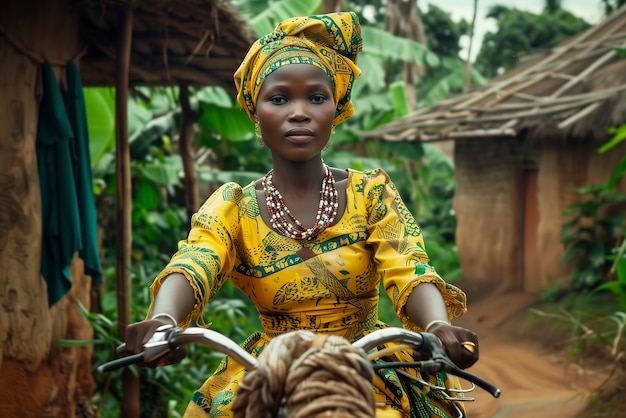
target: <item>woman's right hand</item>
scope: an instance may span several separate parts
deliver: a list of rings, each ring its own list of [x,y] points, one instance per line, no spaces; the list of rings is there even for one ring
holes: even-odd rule
[[[129,355],[139,353],[144,350],[144,346],[152,337],[158,328],[165,325],[172,325],[171,321],[167,321],[167,318],[156,318],[146,320],[131,324],[126,327],[125,334],[126,339],[125,344],[126,349],[125,354]],[[184,347],[178,347],[178,348],[152,361],[139,363],[137,365],[141,367],[148,367],[152,368],[179,363],[186,355],[186,351]]]
[[[431,327],[429,331],[438,337],[441,341],[450,359],[460,368],[466,369],[472,366],[479,358],[478,336],[472,331],[464,328],[442,323],[437,323]]]

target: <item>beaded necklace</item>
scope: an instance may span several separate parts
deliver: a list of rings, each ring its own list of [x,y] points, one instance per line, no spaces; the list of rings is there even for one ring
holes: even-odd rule
[[[281,194],[275,186],[273,182],[273,170],[269,172],[263,177],[262,184],[265,194],[267,207],[270,217],[270,222],[273,228],[280,233],[296,240],[309,240],[323,231],[333,223],[337,214],[338,208],[338,193],[335,184],[335,180],[332,172],[326,164],[324,166],[326,173],[321,185],[320,196],[320,200],[317,213],[314,224],[311,228],[305,228],[299,220],[289,211]]]

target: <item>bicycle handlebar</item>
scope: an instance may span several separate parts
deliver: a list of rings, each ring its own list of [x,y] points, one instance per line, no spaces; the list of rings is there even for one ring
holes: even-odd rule
[[[457,366],[449,359],[441,342],[435,335],[428,333],[419,333],[400,328],[391,327],[374,331],[352,344],[355,348],[360,348],[366,352],[380,345],[391,342],[395,343],[408,344],[427,358],[427,360],[403,363],[398,362],[373,364],[374,369],[382,368],[415,367],[434,372],[445,372],[459,377],[472,383],[486,391],[496,398],[500,396],[500,389],[483,379]],[[220,333],[209,329],[194,327],[183,329],[167,325],[158,328],[153,336],[144,346],[143,352],[115,359],[101,365],[96,369],[100,373],[104,373],[139,363],[152,361],[181,346],[192,343],[200,343],[211,347],[227,355],[250,371],[257,367],[257,360],[231,339]],[[116,351],[121,356],[125,351],[125,344],[121,344]]]
[[[209,329],[194,327],[183,329],[169,325],[158,327],[153,337],[144,345],[144,351],[139,353],[115,359],[101,365],[96,369],[100,373],[108,372],[142,362],[149,362],[157,359],[179,347],[191,343],[200,343],[211,347],[229,356],[246,368],[251,370],[257,368],[257,360],[244,350],[235,342],[223,334]],[[121,344],[116,350],[116,354],[121,355],[125,352],[126,344]]]
[[[438,337],[430,333],[419,333],[404,329],[391,327],[378,330],[369,334],[352,344],[355,347],[361,348],[366,351],[374,348],[381,344],[392,342],[408,344],[412,346],[422,354],[426,356],[429,360],[404,363],[405,366],[409,366],[421,368],[428,371],[439,372],[446,372],[455,375],[468,381],[488,392],[496,398],[500,396],[501,390],[489,382],[456,366],[448,357],[442,344]],[[383,368],[390,367],[389,363],[378,364],[373,366],[375,368]]]

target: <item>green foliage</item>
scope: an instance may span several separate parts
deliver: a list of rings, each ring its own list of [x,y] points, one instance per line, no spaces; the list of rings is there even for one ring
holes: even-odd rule
[[[601,0],[601,3],[604,9],[604,13],[607,17],[608,16],[612,14],[625,4],[626,4],[626,0]]]
[[[178,131],[178,109],[165,108],[155,112],[149,104],[131,98],[129,105],[131,159],[131,172],[133,188],[132,226],[133,232],[133,244],[131,256],[132,321],[142,320],[150,301],[148,289],[153,279],[175,250],[177,241],[185,235],[188,228],[186,212],[176,203],[177,191],[180,187],[180,176],[182,165],[179,156],[172,154],[170,139]],[[108,135],[92,135],[93,149],[99,150],[99,158],[95,161],[94,176],[102,186],[97,197],[98,201],[99,223],[102,231],[105,256],[104,266],[115,266],[115,188],[114,149],[109,144]],[[175,367],[158,369],[136,369],[143,392],[142,416],[175,416],[166,412],[179,399],[189,399],[187,388],[191,374],[186,374],[185,379],[177,378]],[[96,334],[96,341],[107,341],[106,347],[101,343],[95,345],[94,365],[98,365],[112,358],[117,340],[117,312],[114,267],[106,270],[106,285],[101,302],[102,311],[88,316]],[[103,418],[119,416],[119,408],[117,404],[122,397],[119,376],[118,372],[104,376],[95,376],[98,386],[94,401],[100,406],[100,414]],[[95,100],[87,105],[87,111],[90,118],[97,120],[98,115],[112,113],[113,101]],[[149,92],[154,106],[171,106],[174,102],[169,97],[171,92],[155,90]],[[207,367],[217,363],[206,358],[199,362]],[[86,89],[88,97],[104,93]],[[191,385],[198,387],[202,382],[196,379]],[[97,323],[106,318],[106,328]],[[184,367],[191,360],[187,359],[180,366]],[[204,378],[209,373],[205,370]]]
[[[609,257],[609,260],[613,259],[614,262],[612,268],[614,272],[616,280],[612,280],[601,284],[594,290],[598,291],[602,291],[604,290],[612,292],[616,297],[618,303],[622,309],[626,312],[626,257],[624,254],[626,247],[626,241],[625,239],[614,257]]]
[[[456,225],[456,217],[452,206],[456,183],[453,162],[438,147],[431,145],[424,145],[425,154],[424,165],[420,170],[421,182],[427,192],[421,199],[425,202],[431,202],[428,212],[423,212],[417,217],[424,232],[428,253],[441,275],[448,281],[460,280],[462,273],[455,241]]]
[[[370,95],[363,94],[357,88],[354,97],[360,107],[365,100],[368,106],[366,111],[377,110],[385,113],[390,103],[385,97],[376,94],[381,91],[376,84],[386,80],[386,84],[394,82],[403,82],[401,63],[412,62],[419,65],[423,72],[418,83],[417,97],[418,107],[425,107],[436,103],[455,94],[462,93],[464,86],[465,63],[463,58],[459,57],[460,39],[468,30],[468,23],[464,20],[457,22],[453,21],[450,13],[444,11],[438,7],[430,4],[427,10],[421,13],[428,48],[409,40],[403,40],[408,44],[415,44],[411,47],[421,52],[417,53],[415,60],[407,59],[409,55],[403,51],[400,56],[391,49],[403,44],[400,37],[385,33],[381,28],[367,37],[364,35],[364,53],[359,58],[359,65],[366,70],[361,83],[367,86],[377,86],[362,92]],[[382,7],[377,9],[372,26],[364,19],[364,34],[371,27],[385,21],[386,10]],[[471,80],[474,85],[484,84],[486,80],[476,69],[472,67]],[[368,54],[375,55],[372,62]],[[384,85],[382,91],[388,91]],[[370,103],[379,105],[370,107]]]
[[[561,241],[565,246],[566,250],[561,260],[562,263],[574,262],[575,266],[573,277],[576,287],[585,290],[590,290],[602,282],[608,273],[609,265],[607,261],[607,255],[611,253],[615,240],[622,234],[624,218],[622,213],[603,215],[601,211],[608,205],[626,201],[626,196],[609,189],[604,185],[576,188],[574,192],[587,198],[579,202],[569,205],[563,216],[571,218],[562,226]]]
[[[201,179],[219,186],[226,181],[245,181],[239,184],[245,184],[268,171],[271,163],[269,152],[258,144],[252,121],[232,97],[228,100],[224,97],[225,91],[217,88],[202,88],[197,93],[201,115],[197,122],[199,130],[199,147],[211,151],[211,158],[208,163],[197,167]]]
[[[216,104],[208,103],[201,101],[200,103],[201,115],[198,121],[198,125],[205,128],[205,134],[217,134],[221,137],[226,137],[231,142],[249,141],[254,138],[254,125],[245,112],[238,107],[224,107]]]
[[[489,32],[485,34],[482,45],[476,60],[476,66],[481,73],[489,78],[493,77],[516,66],[525,59],[534,54],[548,50],[561,42],[586,29],[591,25],[567,11],[559,8],[551,13],[536,14],[502,6],[493,6],[486,17],[496,19],[498,28],[495,33]]]
[[[394,112],[394,117],[400,117],[404,116],[408,114],[410,110],[410,106],[407,97],[405,88],[403,82],[397,81],[390,84],[389,89],[389,93],[391,97],[392,105]]]
[[[576,265],[574,279],[575,283],[579,288],[586,289],[597,287],[612,291],[618,298],[619,302],[622,307],[626,306],[626,280],[624,276],[624,238],[625,224],[623,211],[602,213],[602,209],[609,207],[626,203],[626,195],[616,192],[617,183],[626,175],[626,154],[621,159],[607,182],[596,186],[575,189],[576,194],[587,195],[586,199],[569,206],[563,215],[572,218],[562,226],[561,241],[567,247],[561,262],[574,261]],[[598,149],[598,153],[605,153],[626,139],[626,124],[616,128],[608,129],[614,136],[611,140]],[[617,281],[601,284],[609,274],[617,274]],[[622,241],[621,246],[616,249],[614,243]]]
[[[111,350],[121,343],[116,332],[116,324],[104,315],[100,313],[93,312],[89,312],[79,299],[75,299],[74,301],[77,305],[81,314],[91,325],[97,338],[92,340],[68,340],[58,339],[53,342],[57,345],[69,347],[76,346],[96,344],[108,344]]]
[[[575,190],[588,198],[570,206],[564,215],[573,217],[562,228],[562,242],[569,246],[561,261],[574,260],[575,264],[574,281],[578,288],[586,290],[593,289],[592,295],[603,295],[610,291],[615,297],[617,303],[622,310],[609,315],[593,315],[592,320],[597,326],[584,323],[564,310],[562,314],[552,317],[571,322],[573,338],[569,350],[578,355],[590,349],[589,345],[596,343],[609,347],[611,356],[618,361],[624,354],[624,336],[626,329],[626,240],[624,240],[625,225],[623,211],[613,214],[609,212],[603,214],[602,210],[608,205],[621,204],[626,201],[626,196],[615,191],[617,183],[625,174],[626,156],[623,156],[611,177],[605,184]],[[608,130],[615,135],[610,141],[599,149],[598,153],[604,153],[613,148],[625,139],[624,131],[626,125]],[[614,243],[622,241],[616,249]],[[608,322],[612,327],[601,326]]]
[[[614,135],[612,139],[602,146],[598,151],[600,153],[605,153],[626,139],[626,123],[618,127],[613,127],[609,128],[608,132]],[[608,189],[614,189],[621,178],[626,177],[626,155],[624,155],[613,172],[607,184]]]
[[[399,116],[394,106],[397,102],[402,89],[399,87],[404,84],[402,77],[402,63],[414,63],[421,67],[430,68],[438,67],[442,64],[440,57],[420,44],[408,39],[393,35],[376,26],[364,24],[362,28],[364,43],[364,49],[357,59],[357,63],[363,70],[360,77],[355,84],[352,93],[356,111],[355,116],[345,124],[356,129],[368,130]],[[389,86],[395,86],[395,90],[390,90]]]
[[[608,354],[617,364],[624,353],[624,334],[626,330],[626,312],[614,311],[615,306],[606,292],[594,294],[586,294],[568,293],[565,297],[550,303],[544,304],[542,308],[530,308],[529,328],[539,328],[538,319],[541,318],[550,320],[552,329],[548,330],[541,328],[543,332],[551,332],[556,335],[564,334],[568,359],[582,361],[587,354],[596,357]]]
[[[443,57],[439,66],[431,68],[429,72],[429,76],[424,79],[418,88],[418,107],[425,107],[433,105],[447,98],[452,94],[462,92],[464,87],[465,63],[456,58]],[[487,81],[473,66],[470,76],[473,85],[479,85],[483,84]]]
[[[137,113],[142,114],[145,119],[141,120],[134,112],[130,112],[135,122],[135,126],[129,138],[129,146],[132,159],[139,159],[145,154],[150,152],[150,148],[154,146],[162,146],[166,148],[169,146],[168,139],[168,134],[178,130],[180,117],[180,110],[178,109],[165,111],[164,113],[152,116],[150,112],[146,115],[145,110],[140,111],[141,107],[136,107]],[[141,126],[136,125],[141,121]]]
[[[406,38],[401,38],[374,26],[367,26],[363,25],[362,29],[364,48],[364,53],[376,56],[384,60],[393,60],[401,62],[413,63],[425,66],[433,66],[438,64],[439,60],[438,56],[429,50],[423,45]]]
[[[92,111],[87,113],[90,141],[89,140],[90,158],[93,166],[97,167],[104,155],[112,150],[115,145],[115,126],[114,122],[115,118],[114,111],[114,96],[112,90],[107,88],[89,88],[84,91],[85,102],[88,109],[99,109],[99,111]]]
[[[607,290],[613,293],[617,298],[618,302],[623,310],[626,311],[626,239],[624,239],[624,225],[620,237],[622,241],[621,245],[616,249],[614,253],[608,255],[607,260],[612,260],[613,263],[609,272],[609,277],[617,279],[600,285],[596,290]],[[616,127],[609,128],[609,133],[614,135],[612,139],[599,148],[598,152],[603,153],[607,152],[626,139],[626,124]],[[624,155],[613,172],[606,186],[608,190],[614,190],[618,183],[626,174],[626,155]]]
[[[421,15],[427,40],[428,48],[436,54],[442,56],[458,58],[461,48],[459,44],[459,39],[468,32],[469,27],[469,23],[464,19],[458,22],[454,22],[451,17],[451,13],[447,12],[429,2],[427,11]]]
[[[263,34],[270,33],[278,23],[287,17],[312,15],[319,11],[322,1],[318,0],[300,1],[302,0],[285,0],[281,1],[256,1],[252,2],[248,1],[238,2],[241,10],[248,15],[250,19],[250,23],[258,34]]]

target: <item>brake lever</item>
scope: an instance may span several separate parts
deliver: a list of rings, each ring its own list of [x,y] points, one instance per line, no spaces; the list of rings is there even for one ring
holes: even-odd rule
[[[439,371],[448,372],[460,370],[452,361],[448,356],[442,342],[436,335],[429,333],[422,333],[423,341],[421,352],[424,353],[426,358],[428,358],[430,363],[437,364],[439,365]]]
[[[500,389],[487,381],[473,374],[458,367],[447,355],[444,347],[441,341],[433,334],[427,333],[423,333],[424,341],[424,346],[431,348],[431,360],[439,363],[441,367],[441,371],[447,372],[469,381],[480,387],[490,393],[494,398],[498,398],[501,393]]]
[[[413,344],[428,360],[424,361],[408,362],[404,363],[395,361],[394,366],[418,367],[425,370],[428,369],[434,372],[443,372],[452,374],[462,378],[480,387],[490,393],[493,397],[498,398],[501,393],[500,389],[487,381],[475,375],[460,368],[448,357],[442,342],[438,337],[431,333],[419,333],[420,337],[419,344]],[[383,363],[373,365],[374,369],[387,367],[391,364]],[[368,345],[361,343],[369,348],[370,342],[368,339]],[[412,341],[407,342],[412,344]]]
[[[183,329],[170,325],[162,325],[155,330],[155,332],[148,342],[144,346],[144,351],[137,354],[141,354],[143,362],[150,362],[170,352],[177,347],[172,347],[169,340],[175,335],[180,333]],[[124,343],[116,347],[116,355],[123,355],[126,351],[126,344]]]

